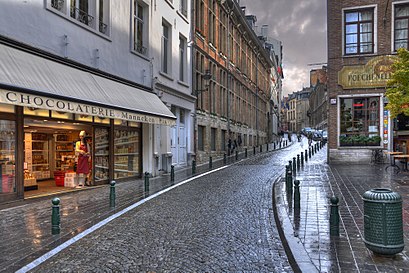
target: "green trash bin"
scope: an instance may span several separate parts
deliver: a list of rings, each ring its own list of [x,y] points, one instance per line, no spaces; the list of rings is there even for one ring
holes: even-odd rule
[[[403,230],[402,211],[402,197],[397,193],[385,188],[378,188],[365,192],[362,197],[364,202],[364,241],[367,248],[375,253],[385,255],[393,255],[401,252],[404,248]]]

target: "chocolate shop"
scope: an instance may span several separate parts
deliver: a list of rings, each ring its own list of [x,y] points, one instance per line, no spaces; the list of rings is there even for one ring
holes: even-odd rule
[[[144,169],[142,160],[152,160],[149,142],[153,124],[169,126],[174,124],[175,117],[157,96],[147,90],[119,82],[112,79],[73,67],[10,47],[0,45],[0,111],[0,203],[21,199],[36,197],[51,193],[74,190],[82,187],[106,184],[113,180],[120,180],[140,178]]]

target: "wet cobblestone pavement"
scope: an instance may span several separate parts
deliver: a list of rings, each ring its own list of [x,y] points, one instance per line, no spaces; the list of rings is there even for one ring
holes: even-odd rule
[[[26,201],[21,205],[0,210],[0,267],[2,272],[13,272],[30,263],[42,255],[71,241],[82,234],[88,234],[54,255],[37,263],[32,272],[297,272],[409,272],[409,262],[406,249],[393,257],[376,256],[364,246],[363,239],[363,202],[361,196],[367,190],[378,187],[389,188],[401,194],[403,201],[404,240],[407,245],[409,235],[408,190],[409,172],[385,171],[386,165],[326,165],[326,146],[319,151],[297,172],[296,179],[300,180],[301,201],[300,210],[296,210],[292,204],[293,198],[287,195],[283,181],[285,164],[307,148],[306,138],[301,143],[293,141],[288,148],[260,154],[258,148],[256,156],[248,149],[249,158],[235,162],[234,156],[228,159],[230,166],[196,178],[186,183],[181,181],[192,176],[190,169],[176,171],[176,187],[156,197],[155,193],[172,186],[169,175],[151,179],[149,195],[145,195],[142,180],[117,183],[117,205],[115,209],[109,208],[109,187],[105,186],[59,196],[61,200],[62,235],[51,235],[51,198]],[[339,196],[340,220],[340,237],[329,236],[329,198],[333,195]],[[97,229],[92,229],[98,224],[136,202],[141,204]],[[208,171],[208,164],[197,167],[198,174]],[[222,160],[214,160],[213,169],[223,166]]]
[[[301,269],[307,272],[409,272],[409,262],[407,249],[409,236],[409,189],[405,182],[409,181],[409,172],[397,172],[391,169],[385,170],[386,164],[368,165],[329,165],[324,162],[327,151],[326,146],[315,155],[296,173],[296,177],[300,182],[300,211],[294,209],[293,198],[288,196],[286,192],[284,178],[281,178],[275,189],[278,202],[277,208],[281,211],[280,218],[286,238],[293,247],[292,251]],[[364,234],[363,207],[362,193],[375,188],[388,188],[400,194],[403,200],[403,230],[405,249],[400,253],[392,257],[377,255],[367,249],[363,241]],[[330,236],[330,197],[336,195],[339,199],[339,211],[340,217],[339,236]],[[307,253],[308,259],[301,255],[297,255],[294,253]],[[314,270],[308,262],[312,263]],[[298,246],[302,244],[302,249]]]

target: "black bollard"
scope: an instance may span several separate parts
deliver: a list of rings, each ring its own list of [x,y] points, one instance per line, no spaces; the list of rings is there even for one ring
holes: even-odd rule
[[[256,153],[256,148],[257,147],[253,146],[253,155],[257,154]]]
[[[144,186],[145,192],[149,192],[149,176],[150,176],[149,172],[145,172],[144,179]]]
[[[292,173],[291,168],[290,166],[287,172],[286,188],[286,192],[289,193],[292,191]]]
[[[194,160],[192,160],[192,174],[194,175],[196,172],[196,161]]]
[[[336,196],[332,196],[330,200],[331,202],[330,221],[330,235],[333,236],[339,236],[339,213],[338,209],[339,205],[338,204],[339,200]]]
[[[298,170],[301,166],[300,161],[300,156],[301,155],[297,154],[297,168]]]
[[[247,158],[248,154],[247,155],[248,152],[246,147],[245,150],[245,158]]]
[[[293,172],[295,175],[296,171],[296,157],[293,157],[293,167],[292,165],[293,169]]]
[[[308,152],[306,148],[305,153],[305,162],[309,161],[308,160]]]
[[[223,157],[223,164],[226,165],[227,163],[227,157],[226,152]]]
[[[309,147],[308,151],[309,149],[309,158],[311,158],[311,148]]]
[[[260,153],[262,153],[262,145],[260,145]]]
[[[115,187],[116,183],[115,181],[111,181],[110,184],[110,207],[113,208],[115,207],[116,199]]]
[[[304,154],[305,153],[301,152],[301,165],[304,165]]]
[[[300,209],[300,190],[299,188],[300,182],[299,180],[295,180],[294,183],[294,209]]]
[[[52,201],[53,206],[52,207],[52,222],[51,220],[52,226],[52,235],[59,234],[60,234],[60,208],[59,203],[60,205],[60,199],[58,198],[54,198]]]
[[[209,169],[212,169],[212,158],[210,155],[209,160]]]
[[[235,154],[235,159],[237,162],[238,158],[238,151],[236,149]]]
[[[285,180],[287,186],[288,174],[289,166],[287,165],[285,165]]]
[[[269,150],[269,144],[267,143],[266,151],[268,152]]]
[[[174,182],[175,178],[174,165],[171,165],[171,174],[170,179],[171,177],[171,182]]]
[[[274,141],[273,146],[273,150],[276,150],[276,143]]]

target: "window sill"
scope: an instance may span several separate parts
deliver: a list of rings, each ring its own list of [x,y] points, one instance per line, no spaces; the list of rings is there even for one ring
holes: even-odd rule
[[[164,1],[167,2],[172,9],[175,9],[172,2],[173,1],[167,0]]]
[[[177,14],[188,24],[189,24],[189,20],[187,18],[187,16],[186,16],[181,12],[178,10],[177,9]]]
[[[366,54],[347,54],[349,55],[343,54],[343,56],[341,57],[346,58],[356,58],[369,57],[378,56],[378,54],[376,53],[370,53]]]
[[[147,55],[145,55],[131,49],[130,52],[135,55],[136,55],[141,58],[145,59],[146,61],[150,61],[150,60]]]
[[[159,74],[164,77],[172,81],[174,81],[174,78],[170,75],[164,72],[160,71]]]
[[[185,87],[189,88],[190,87],[189,84],[183,81],[177,80],[177,83]]]

